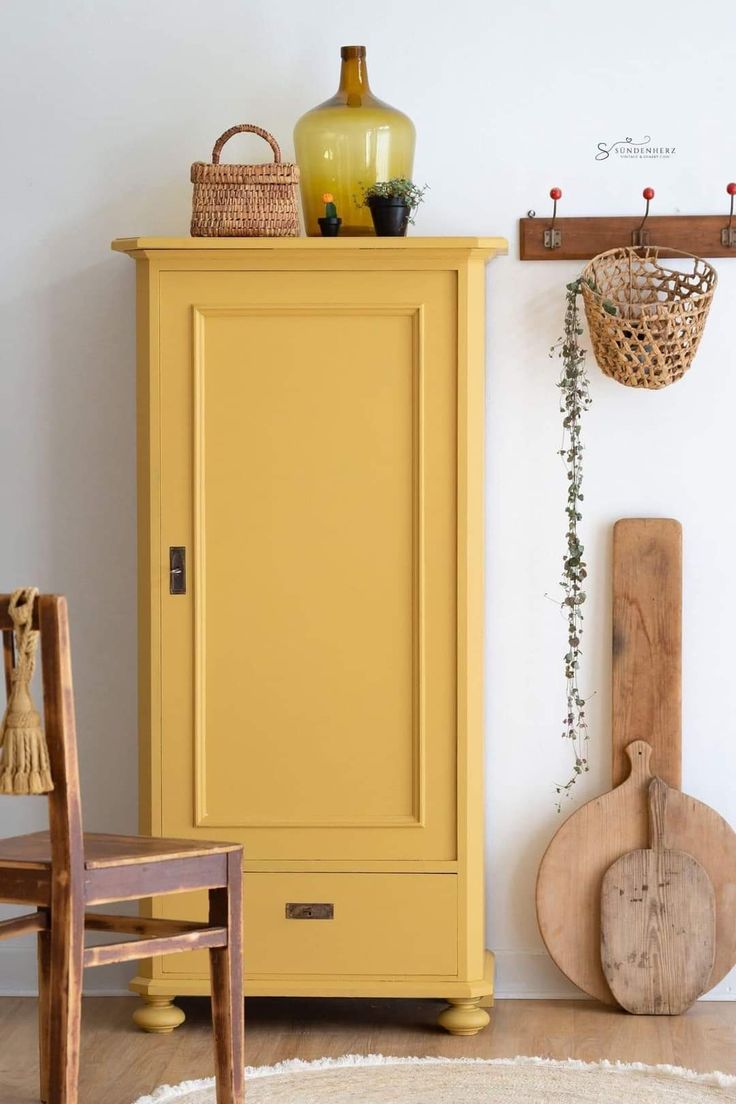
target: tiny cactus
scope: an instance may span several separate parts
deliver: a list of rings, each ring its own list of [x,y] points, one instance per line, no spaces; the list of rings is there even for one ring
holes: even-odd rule
[[[325,205],[324,218],[337,218],[337,211],[332,193],[327,192],[323,194],[322,199]]]

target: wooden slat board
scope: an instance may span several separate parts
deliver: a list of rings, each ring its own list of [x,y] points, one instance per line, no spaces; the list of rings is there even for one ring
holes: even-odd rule
[[[682,584],[682,527],[676,519],[627,519],[615,523],[613,537],[612,784],[617,787],[628,774],[628,763],[624,749],[634,740],[645,740],[651,745],[656,773],[671,787],[681,787],[681,656]]]
[[[601,958],[604,975],[617,1002],[629,1012],[646,1015],[676,1015],[684,1012],[707,988],[715,960],[715,902],[712,884],[703,866],[688,853],[666,847],[667,798],[668,788],[658,777],[649,786],[650,847],[629,852],[620,857],[604,874],[601,895]]]
[[[562,245],[557,249],[544,248],[544,231],[552,225],[551,217],[520,218],[519,224],[520,259],[550,261],[579,260],[590,259],[603,251],[632,245],[632,233],[641,226],[642,215],[630,216],[559,217],[554,225],[562,233]],[[671,250],[683,251],[709,258],[736,256],[736,250],[721,243],[721,232],[728,222],[728,215],[671,215],[649,217],[646,224],[651,246],[660,246],[660,257],[674,256]]]

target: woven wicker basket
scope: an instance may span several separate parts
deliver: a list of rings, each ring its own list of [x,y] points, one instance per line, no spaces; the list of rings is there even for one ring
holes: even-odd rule
[[[679,268],[667,268],[659,259],[659,249],[652,247],[647,249],[623,248],[601,253],[584,268],[582,275],[582,293],[595,357],[603,372],[626,386],[659,389],[679,380],[692,363],[700,341],[717,281],[716,271],[709,263],[690,254],[666,250],[679,259]]]
[[[268,237],[297,236],[299,232],[298,203],[299,170],[295,164],[282,163],[279,145],[270,133],[254,125],[242,124],[230,128],[216,141],[212,154],[212,163],[195,162],[191,168],[191,180],[193,184],[193,209],[191,227],[191,236],[219,237]],[[234,134],[250,131],[265,139],[274,152],[274,163],[250,165],[220,164],[221,149]]]

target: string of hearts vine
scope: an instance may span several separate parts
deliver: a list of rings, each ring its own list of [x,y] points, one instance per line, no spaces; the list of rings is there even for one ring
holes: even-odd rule
[[[584,615],[583,608],[586,599],[585,584],[587,569],[579,528],[582,517],[580,506],[584,499],[582,488],[583,466],[582,416],[591,404],[585,349],[581,347],[579,339],[583,332],[578,304],[582,281],[578,279],[567,285],[563,337],[550,349],[550,356],[558,355],[563,362],[558,386],[561,393],[560,408],[563,415],[563,439],[559,452],[566,469],[567,482],[565,551],[560,585],[565,595],[561,603],[567,621],[567,648],[564,658],[566,712],[563,721],[562,738],[569,741],[573,755],[573,768],[567,782],[556,784],[557,808],[560,812],[562,798],[571,796],[571,791],[579,777],[588,770],[588,749],[589,733],[586,712],[586,700],[580,691],[579,678]]]

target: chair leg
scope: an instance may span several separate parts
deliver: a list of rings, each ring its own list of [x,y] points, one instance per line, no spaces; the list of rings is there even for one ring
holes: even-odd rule
[[[228,854],[228,884],[226,888],[210,890],[209,899],[210,903],[209,912],[210,923],[228,927],[228,947],[210,950],[211,994],[216,1072],[216,1104],[244,1104],[244,1033],[242,931],[242,851]]]
[[[78,1094],[84,935],[84,903],[61,891],[52,900],[50,935],[49,999],[50,1015],[48,1046],[48,1085],[47,1104],[78,1104]]]
[[[46,930],[38,933],[37,938],[38,994],[38,1034],[39,1056],[40,1098],[42,1104],[48,1104],[48,1075],[50,1016],[51,1012],[50,1001],[50,967],[51,949],[50,932]],[[38,910],[44,912],[48,915],[48,910]]]

